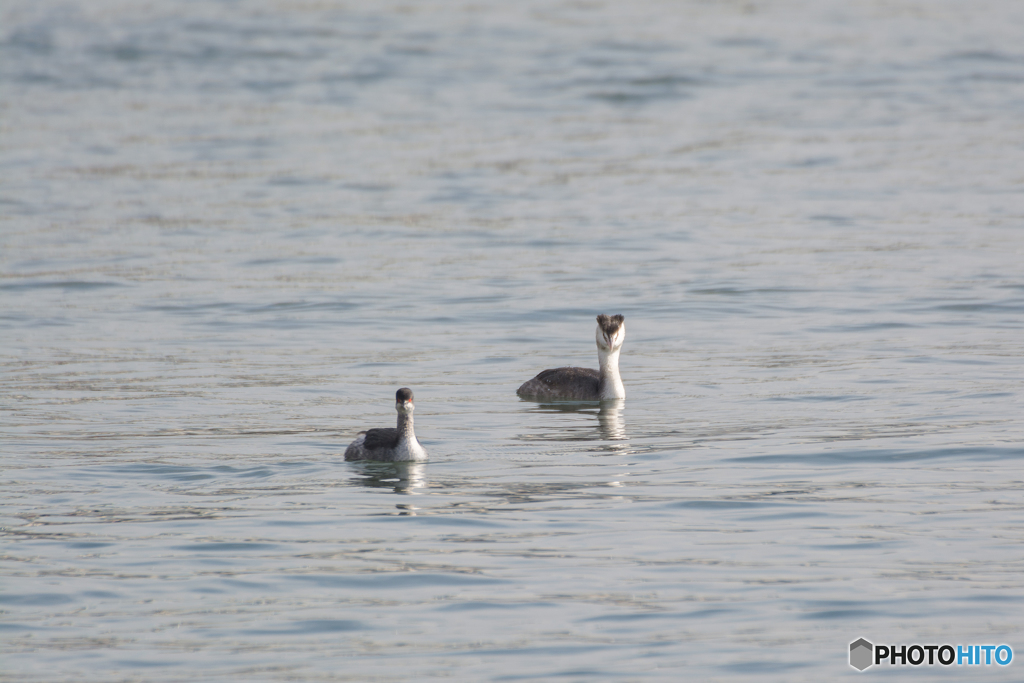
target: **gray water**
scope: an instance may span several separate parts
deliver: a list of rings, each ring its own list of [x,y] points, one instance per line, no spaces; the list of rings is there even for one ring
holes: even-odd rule
[[[848,643],[1007,643],[1024,655],[1024,390],[1024,4],[1016,1],[896,0],[889,2],[164,2],[6,0],[0,7],[0,437],[3,449],[0,602],[3,681],[524,681],[822,680],[859,674],[847,665]],[[628,396],[623,404],[537,404],[516,398],[515,387],[548,366],[596,366],[594,315],[626,315],[622,370]],[[395,425],[394,390],[407,385],[417,393],[416,431],[432,458],[409,466],[345,463],[342,452],[360,429]],[[873,670],[875,676],[1020,681],[1020,661],[1007,666]]]

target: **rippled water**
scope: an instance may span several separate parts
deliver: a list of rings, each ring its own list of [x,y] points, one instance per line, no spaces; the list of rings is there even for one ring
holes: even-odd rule
[[[1024,476],[1024,324],[1024,5],[1016,2],[421,2],[8,2],[0,6],[0,430],[2,449],[1,679],[22,681],[711,680],[824,680],[849,674],[848,642],[1007,643],[1024,654]],[[625,403],[547,405],[518,400],[514,388],[546,366],[595,365],[594,315],[623,312]],[[417,432],[432,458],[414,466],[344,463],[343,450],[361,428],[394,425],[393,392],[402,385],[417,392]],[[965,671],[910,668],[875,675],[1020,680],[1019,663]]]

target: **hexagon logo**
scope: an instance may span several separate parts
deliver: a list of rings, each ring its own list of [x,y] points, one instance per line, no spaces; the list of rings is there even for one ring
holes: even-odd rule
[[[850,644],[849,664],[858,671],[862,671],[873,665],[873,644],[862,637]]]

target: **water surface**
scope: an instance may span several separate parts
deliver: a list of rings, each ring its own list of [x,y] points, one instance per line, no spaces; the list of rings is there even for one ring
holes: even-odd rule
[[[0,393],[3,671],[13,681],[404,680],[816,681],[848,675],[847,644],[861,636],[879,643],[1007,643],[1022,653],[1024,394],[1023,5],[1008,0],[887,2],[230,3],[10,2],[0,8]],[[624,404],[540,404],[517,399],[514,388],[546,367],[597,364],[593,335],[597,313],[625,314]],[[416,431],[432,459],[406,466],[344,463],[343,449],[362,428],[394,425],[393,392],[403,385],[417,393]],[[967,672],[986,680],[1017,681],[1016,664]],[[964,673],[909,667],[898,674],[922,679]]]

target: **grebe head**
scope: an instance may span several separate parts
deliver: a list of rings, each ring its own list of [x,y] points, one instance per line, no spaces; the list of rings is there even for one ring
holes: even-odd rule
[[[598,326],[596,332],[596,340],[599,350],[606,352],[611,352],[619,350],[623,343],[625,335],[624,316],[620,315],[609,316],[602,314],[597,317]]]
[[[409,388],[401,388],[396,393],[396,410],[402,414],[412,414],[414,410],[413,393]]]

